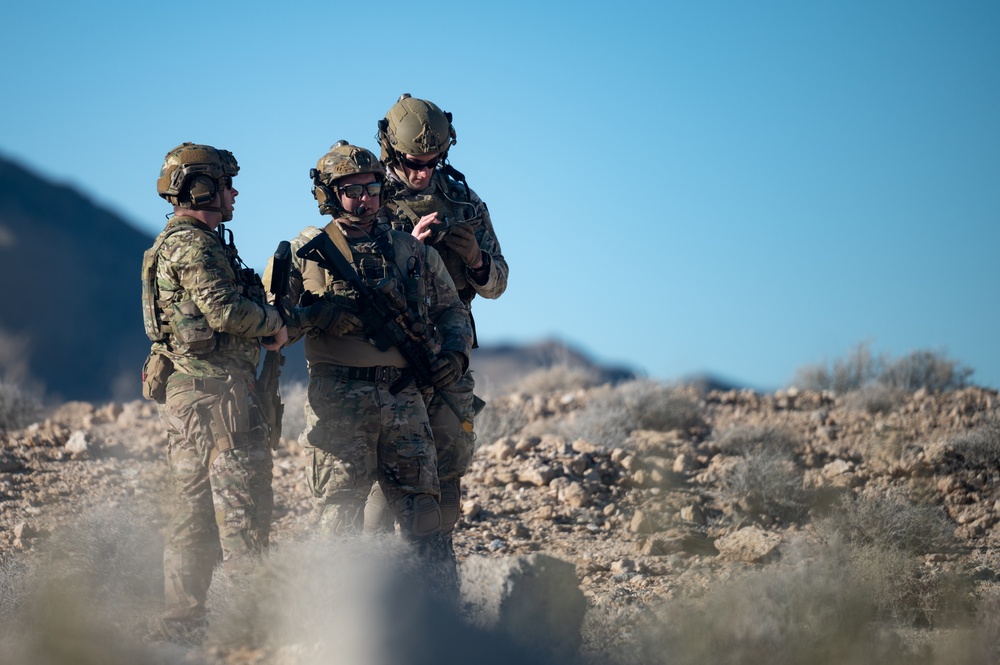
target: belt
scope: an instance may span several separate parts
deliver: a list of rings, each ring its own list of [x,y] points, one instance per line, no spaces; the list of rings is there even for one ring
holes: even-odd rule
[[[313,365],[309,369],[310,378],[338,378],[348,380],[364,381],[376,383],[391,383],[397,380],[403,374],[403,368],[389,366],[357,367],[345,366],[322,363]]]

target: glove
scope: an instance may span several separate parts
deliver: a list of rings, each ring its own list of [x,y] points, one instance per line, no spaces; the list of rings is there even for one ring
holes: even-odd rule
[[[464,372],[464,358],[459,354],[452,351],[446,351],[441,354],[435,359],[431,365],[432,377],[432,383],[435,389],[444,389],[454,384],[460,379]]]
[[[318,329],[332,335],[345,335],[355,330],[362,325],[361,320],[354,314],[352,310],[341,302],[335,302],[333,294],[328,293],[318,298],[303,298],[304,305],[295,309],[296,317],[300,327],[309,327]]]

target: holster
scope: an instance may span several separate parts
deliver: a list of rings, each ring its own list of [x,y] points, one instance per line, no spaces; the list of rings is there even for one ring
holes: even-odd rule
[[[159,353],[151,352],[144,363],[142,371],[142,393],[144,398],[163,405],[166,400],[166,391],[167,381],[174,368],[171,359]]]

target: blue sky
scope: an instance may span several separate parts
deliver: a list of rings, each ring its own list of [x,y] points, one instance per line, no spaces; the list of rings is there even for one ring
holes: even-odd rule
[[[587,8],[571,2],[424,3],[263,2],[75,3],[40,0],[0,8],[0,127],[0,152],[59,182],[73,185],[151,234],[161,229],[168,207],[155,195],[155,181],[164,152],[186,139],[232,150],[242,166],[234,230],[243,259],[259,270],[278,242],[321,220],[310,192],[308,170],[341,137],[374,150],[376,122],[404,91],[433,101],[453,114],[458,140],[450,159],[487,203],[512,272],[507,293],[497,301],[476,300],[474,310],[484,343],[562,339],[606,361],[628,364],[654,378],[669,380],[705,371],[768,390],[788,384],[798,367],[842,356],[862,340],[895,357],[921,348],[939,351],[975,369],[975,382],[1000,388],[1000,267],[1000,5],[995,2],[620,2]]]

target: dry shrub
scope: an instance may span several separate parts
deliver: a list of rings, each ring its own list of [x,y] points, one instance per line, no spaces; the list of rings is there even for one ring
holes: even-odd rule
[[[936,572],[924,565],[921,559],[910,552],[897,548],[871,544],[863,544],[853,548],[851,555],[852,566],[857,579],[869,593],[878,619],[899,626],[933,626],[950,620],[967,610],[964,606],[969,588],[968,582],[954,574]]]
[[[610,448],[620,447],[624,445],[633,431],[641,429],[660,431],[683,430],[703,424],[700,405],[681,389],[666,386],[650,380],[635,380],[594,392],[585,406],[562,424],[561,432],[569,438],[580,438]]]
[[[0,649],[4,662],[18,665],[32,663],[105,663],[111,665],[142,662],[159,662],[140,641],[147,630],[149,619],[162,608],[162,542],[148,529],[149,520],[124,509],[99,509],[79,515],[75,522],[59,530],[41,544],[30,567],[16,562],[5,564],[2,584],[4,610],[13,615],[3,621],[5,632]]]
[[[981,426],[969,432],[950,439],[942,452],[941,469],[947,473],[975,471],[985,471],[994,482],[998,473],[997,462],[1000,458],[1000,417],[994,415]]]
[[[545,394],[559,392],[568,392],[593,387],[602,384],[601,376],[595,368],[558,364],[552,366],[536,370],[525,375],[511,391],[531,395]]]
[[[818,391],[829,390],[841,395],[875,385],[882,385],[892,389],[911,392],[922,388],[931,391],[947,391],[964,387],[973,373],[971,369],[937,351],[927,350],[917,350],[897,359],[892,359],[885,355],[873,355],[868,342],[861,342],[843,358],[834,360],[832,364],[822,363],[803,367],[796,372],[793,384],[801,388]]]
[[[897,409],[904,401],[903,391],[899,388],[884,384],[874,384],[865,386],[847,393],[844,397],[844,406],[851,410],[864,412],[872,415],[887,414]]]
[[[623,384],[618,388],[624,408],[629,412],[636,425],[635,429],[641,429],[665,432],[672,430],[683,430],[704,425],[700,404],[683,390],[648,380],[634,380]]]
[[[814,502],[814,492],[804,484],[804,475],[795,461],[794,454],[801,444],[794,434],[783,428],[764,426],[735,426],[722,433],[714,442],[715,447],[724,454],[741,456],[721,478],[721,490],[723,497],[740,508],[744,514],[759,517],[768,517],[783,521],[793,521],[804,517]]]
[[[805,486],[803,473],[788,453],[780,448],[754,448],[747,451],[731,468],[722,479],[721,488],[723,496],[736,505],[746,514],[759,517],[767,517],[782,521],[792,521],[800,519],[807,514],[814,500],[814,492]]]
[[[838,504],[825,519],[826,527],[839,533],[850,543],[860,548],[865,547],[903,552],[914,556],[949,550],[953,544],[953,526],[942,509],[938,506],[917,504],[897,494],[886,496],[863,495],[856,497],[848,495],[842,496]]]
[[[714,444],[717,449],[724,454],[737,455],[748,455],[758,451],[767,451],[778,452],[790,457],[797,451],[801,444],[797,437],[785,428],[766,426],[751,426],[737,425],[723,432],[715,439]]]
[[[30,588],[34,583],[34,578],[37,574],[37,568],[26,557],[11,553],[7,553],[0,561],[0,626],[7,628],[14,628],[16,617],[23,612]],[[7,638],[6,631],[0,627],[0,634]]]
[[[774,663],[798,663],[814,665],[857,662],[856,655],[892,653],[895,643],[883,644],[870,623],[873,611],[868,598],[853,581],[846,557],[837,553],[814,554],[796,565],[777,565],[734,576],[716,585],[705,597],[670,601],[644,626],[642,643],[642,663],[670,665],[770,665]]]
[[[880,374],[884,362],[882,358],[872,355],[869,342],[861,342],[843,358],[835,359],[832,364],[823,363],[799,368],[792,383],[800,388],[818,391],[829,390],[841,394],[858,389],[873,382]]]
[[[912,442],[901,429],[888,426],[875,430],[871,436],[858,447],[866,463],[871,466],[874,471],[881,473],[885,472],[901,460],[907,445]]]
[[[897,360],[887,362],[879,378],[880,382],[890,387],[911,392],[922,388],[931,391],[940,392],[963,388],[973,373],[973,370],[952,359],[947,358],[941,353],[928,350],[917,350]]]
[[[501,399],[488,401],[485,407],[476,417],[474,423],[477,445],[489,445],[501,438],[518,434],[529,423],[529,417],[524,409],[513,406],[509,401]]]
[[[20,429],[34,422],[42,415],[43,409],[41,399],[36,395],[14,384],[0,380],[0,433]]]
[[[612,653],[604,662],[651,665],[772,665],[776,663],[791,665],[965,665],[987,662],[981,658],[985,637],[966,630],[962,635],[970,639],[954,650],[952,641],[942,640],[942,647],[907,641],[909,627],[882,620],[888,598],[894,599],[901,614],[906,603],[915,610],[906,618],[923,613],[924,603],[944,596],[949,587],[926,579],[910,588],[886,588],[896,573],[887,567],[889,558],[860,575],[857,568],[861,560],[852,547],[834,537],[825,544],[801,545],[791,544],[785,562],[727,576],[701,597],[678,598],[667,601],[636,629],[641,633],[635,659],[617,661]],[[905,595],[907,591],[917,592],[917,598]],[[598,657],[589,662],[602,663]]]

